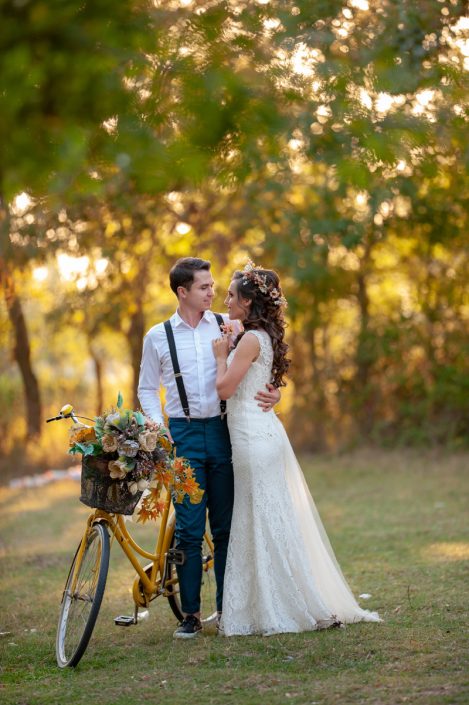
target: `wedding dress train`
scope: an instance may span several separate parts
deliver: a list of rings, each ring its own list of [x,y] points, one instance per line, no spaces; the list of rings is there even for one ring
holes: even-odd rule
[[[378,614],[360,608],[349,588],[335,557],[305,480],[282,424],[273,411],[263,413],[253,396],[271,380],[273,353],[270,337],[266,331],[248,331],[247,335],[256,335],[260,344],[260,355],[249,369],[234,395],[227,403],[229,428],[232,446],[235,483],[235,497],[225,576],[221,629],[225,636],[306,631],[328,627],[337,622],[380,621]]]

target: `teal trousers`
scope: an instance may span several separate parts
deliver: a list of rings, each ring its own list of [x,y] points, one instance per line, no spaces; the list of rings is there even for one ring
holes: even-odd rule
[[[200,593],[202,574],[202,544],[205,531],[207,509],[214,546],[214,567],[217,589],[216,598],[217,610],[222,611],[223,584],[233,505],[233,472],[231,456],[231,447],[226,418],[216,417],[204,419],[169,419],[170,431],[176,446],[177,455],[185,457],[190,463],[195,472],[196,480],[204,491],[203,499],[200,504],[191,504],[187,498],[182,504],[175,504],[176,518],[176,544],[178,549],[184,551],[185,563],[177,567],[180,589],[182,611],[189,615],[200,611]]]

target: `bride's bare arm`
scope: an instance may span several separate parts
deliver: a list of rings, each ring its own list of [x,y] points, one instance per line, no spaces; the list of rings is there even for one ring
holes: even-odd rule
[[[229,352],[229,341],[224,337],[212,341],[212,345],[217,365],[216,388],[220,399],[224,400],[228,399],[232,396],[254,360],[259,356],[260,349],[260,345],[256,336],[252,335],[244,335],[237,346],[233,359],[228,368],[226,362]]]

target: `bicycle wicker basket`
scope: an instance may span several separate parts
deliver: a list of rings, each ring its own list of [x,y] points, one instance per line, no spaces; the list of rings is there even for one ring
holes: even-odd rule
[[[132,494],[122,480],[110,478],[108,467],[109,461],[103,458],[92,456],[83,456],[82,461],[81,484],[81,492],[80,501],[89,507],[96,508],[112,513],[127,515],[132,514],[143,493],[139,492]]]

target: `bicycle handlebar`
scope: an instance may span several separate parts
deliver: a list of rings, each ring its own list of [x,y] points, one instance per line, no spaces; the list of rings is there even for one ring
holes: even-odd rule
[[[58,420],[67,419],[71,419],[75,422],[73,423],[78,423],[78,419],[84,419],[89,421],[94,422],[94,419],[75,414],[73,411],[66,414],[60,414],[55,417],[50,418],[46,420],[46,424],[47,423]]]

